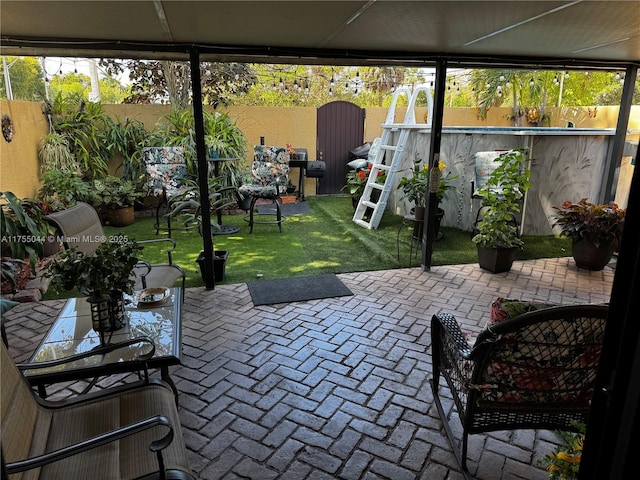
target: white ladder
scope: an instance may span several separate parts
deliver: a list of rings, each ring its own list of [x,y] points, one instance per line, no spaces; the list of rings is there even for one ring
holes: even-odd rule
[[[407,87],[396,89],[385,122],[382,126],[383,131],[378,149],[374,154],[370,172],[361,197],[353,217],[353,222],[368,229],[376,229],[379,225],[385,210],[396,172],[400,166],[406,143],[412,130],[430,125],[432,113],[432,101],[429,89],[425,87],[417,87],[412,93]],[[425,90],[429,105],[427,124],[417,125],[415,117],[415,105],[418,93]],[[409,103],[403,124],[394,123],[396,105],[398,100],[401,95],[406,95]],[[384,183],[377,183],[378,176],[383,172],[387,172]],[[380,191],[378,201],[372,200],[371,196],[374,191]],[[393,152],[390,164],[385,161],[387,152]],[[368,209],[374,210],[366,221],[365,217]],[[398,132],[396,143],[394,143],[394,136]]]

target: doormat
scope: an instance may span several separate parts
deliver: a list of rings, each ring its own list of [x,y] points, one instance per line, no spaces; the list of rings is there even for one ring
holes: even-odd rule
[[[286,216],[289,215],[302,214],[309,213],[309,208],[306,202],[297,202],[299,203],[283,204],[281,206],[281,213]],[[276,215],[276,209],[274,203],[267,203],[263,204],[260,204],[256,207],[259,214],[269,214]]]
[[[342,296],[351,296],[353,294],[338,278],[335,274],[323,274],[319,275],[305,276],[266,280],[251,281],[247,283],[254,305],[267,305],[281,303],[286,303]]]

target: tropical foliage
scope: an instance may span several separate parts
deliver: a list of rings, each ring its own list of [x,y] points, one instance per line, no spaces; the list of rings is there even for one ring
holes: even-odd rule
[[[525,192],[530,188],[530,171],[525,165],[527,149],[514,149],[501,154],[495,161],[501,163],[491,174],[483,187],[479,189],[479,194],[483,197],[481,206],[486,207],[485,212],[477,226],[478,233],[472,238],[473,242],[485,248],[503,248],[522,247],[524,243],[519,235],[517,224],[514,220],[520,212]]]
[[[582,455],[584,440],[585,428],[584,424],[576,423],[579,432],[571,432],[559,431],[557,432],[565,443],[556,447],[554,452],[545,456],[542,463],[546,465],[546,469],[550,480],[577,480]]]
[[[590,202],[583,198],[578,202],[565,201],[560,207],[554,206],[556,212],[554,216],[555,221],[554,226],[561,227],[561,234],[569,237],[574,241],[585,239],[597,246],[601,244],[612,244],[616,249],[620,242],[624,228],[626,210],[618,207],[615,203],[598,205]]]
[[[171,113],[162,118],[152,135],[151,142],[153,146],[179,146],[184,149],[188,172],[195,175],[197,171],[197,162],[195,138],[195,123],[192,109],[180,110],[174,109]],[[204,119],[205,141],[208,150],[215,150],[220,158],[233,158],[244,159],[247,142],[246,138],[235,122],[226,113],[205,111],[203,113]],[[219,162],[219,175],[227,176],[230,185],[238,185],[240,176],[246,165],[240,161]]]

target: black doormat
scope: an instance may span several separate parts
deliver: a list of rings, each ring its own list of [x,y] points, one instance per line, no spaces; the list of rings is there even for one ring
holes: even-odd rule
[[[264,305],[302,301],[325,298],[354,295],[338,278],[335,274],[321,274],[323,275],[303,276],[278,279],[251,281],[247,283],[254,305]]]
[[[302,214],[309,213],[309,208],[306,202],[295,202],[297,203],[281,204],[281,213],[286,216],[289,215]],[[259,214],[269,214],[276,215],[276,206],[272,203],[267,203],[263,204],[260,204],[256,207]]]

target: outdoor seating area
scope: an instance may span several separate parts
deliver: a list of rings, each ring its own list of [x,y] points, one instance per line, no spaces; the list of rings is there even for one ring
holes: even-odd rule
[[[426,273],[420,267],[338,274],[353,295],[291,303],[254,306],[246,283],[219,284],[216,289],[186,288],[181,314],[181,364],[167,367],[177,389],[181,432],[176,427],[173,448],[179,448],[183,437],[189,466],[196,478],[211,480],[232,478],[277,479],[300,478],[377,478],[412,479],[459,478],[462,472],[447,438],[429,382],[434,381],[432,316],[454,315],[464,338],[479,337],[478,343],[490,333],[483,332],[498,297],[555,305],[551,310],[579,312],[584,308],[570,306],[608,303],[615,271],[610,266],[601,271],[578,269],[570,257],[517,261],[510,272],[498,276],[478,268],[477,264],[439,266]],[[470,435],[466,451],[467,465],[472,475],[480,480],[517,478],[546,480],[547,474],[541,461],[561,442],[551,424],[540,424],[540,429],[526,430],[518,428]],[[51,300],[38,303],[17,305],[3,315],[9,354],[17,364],[28,361],[67,301]],[[441,379],[439,397],[445,417],[449,419],[456,438],[461,439],[465,430],[458,419],[457,401]],[[47,386],[47,402],[76,397],[87,382],[67,381]],[[138,382],[138,374],[122,372],[100,377],[95,389],[108,389]],[[511,319],[490,327],[498,334],[524,322]],[[167,390],[165,406],[175,405],[171,390]],[[531,319],[546,316],[543,311],[524,314]],[[159,376],[151,363],[149,370],[152,379]],[[172,468],[168,453],[165,466]]]

